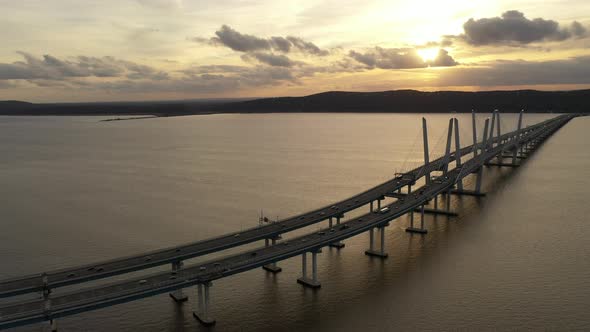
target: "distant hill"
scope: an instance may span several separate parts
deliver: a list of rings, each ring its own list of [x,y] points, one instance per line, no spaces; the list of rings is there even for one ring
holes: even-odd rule
[[[413,90],[397,90],[378,92],[326,92],[303,97],[285,97],[260,99],[230,104],[219,105],[220,109],[233,112],[395,112],[399,113],[420,112],[428,113],[471,112],[472,108],[478,111],[490,111],[497,108],[502,112],[517,112],[523,109],[529,112],[590,112],[590,90],[562,91],[554,91],[550,92],[530,90],[505,91],[467,92],[441,91],[437,92],[424,92]]]
[[[272,113],[307,112],[351,112],[432,113],[469,112],[473,109],[480,112],[488,112],[496,108],[503,112],[517,112],[524,108],[527,112],[543,113],[547,112],[574,113],[590,113],[590,90],[560,91],[541,91],[531,90],[468,92],[443,91],[435,92],[424,92],[413,90],[396,90],[379,92],[348,92],[332,91],[301,97],[282,97],[235,101],[236,100],[209,100],[142,102],[90,103],[33,104],[19,101],[0,101],[0,115],[143,115],[172,116],[217,113]]]
[[[12,108],[16,109],[20,108],[22,109],[30,107],[34,105],[34,104],[26,102],[13,100],[9,100],[5,101],[0,101],[0,110],[4,109],[5,108]]]

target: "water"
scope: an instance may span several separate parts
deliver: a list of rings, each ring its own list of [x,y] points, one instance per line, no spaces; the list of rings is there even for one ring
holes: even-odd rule
[[[15,276],[121,256],[197,240],[256,225],[261,208],[271,218],[296,214],[349,196],[390,178],[394,172],[419,166],[421,156],[420,115],[356,114],[268,114],[260,115],[213,115],[99,123],[97,117],[0,117],[0,195],[2,212],[0,222],[0,278]],[[214,331],[285,331],[488,330],[540,329],[561,330],[590,330],[590,271],[587,190],[590,186],[590,151],[585,146],[590,136],[590,118],[577,118],[556,133],[519,170],[486,168],[484,180],[485,198],[466,197],[454,199],[451,207],[461,213],[458,218],[427,217],[427,236],[405,234],[406,218],[395,220],[385,233],[389,258],[383,261],[365,256],[369,235],[347,239],[344,250],[326,249],[319,256],[319,277],[323,287],[318,291],[306,290],[294,281],[300,274],[300,257],[278,263],[284,270],[275,276],[258,269],[215,282],[212,291],[212,314],[217,320]],[[61,331],[206,331],[191,316],[194,289],[189,302],[177,307],[166,294],[58,320]],[[428,115],[432,155],[442,154],[448,115]],[[459,115],[463,145],[471,143],[470,115]],[[503,114],[502,130],[513,129],[517,117]],[[525,122],[533,124],[550,116],[546,115],[525,115]],[[17,329],[21,331],[38,331],[48,326],[39,324]]]

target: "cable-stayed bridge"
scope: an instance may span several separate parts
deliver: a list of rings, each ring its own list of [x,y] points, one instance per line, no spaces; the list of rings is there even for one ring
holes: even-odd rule
[[[0,329],[47,321],[57,330],[55,319],[168,292],[178,303],[188,298],[182,290],[197,285],[197,307],[193,314],[204,324],[214,324],[214,319],[209,316],[209,294],[212,281],[259,267],[275,273],[281,271],[276,262],[299,255],[302,255],[302,276],[297,281],[306,287],[321,287],[317,273],[317,255],[325,246],[344,247],[343,240],[368,231],[371,243],[366,254],[386,258],[383,228],[399,217],[409,214],[411,219],[407,232],[424,233],[424,213],[432,213],[453,216],[449,203],[451,195],[481,195],[482,169],[484,165],[515,167],[546,139],[576,115],[562,115],[522,129],[522,111],[519,117],[517,130],[502,134],[500,130],[500,115],[494,111],[491,121],[486,119],[483,131],[483,140],[478,143],[474,113],[472,126],[474,144],[461,148],[459,137],[459,124],[457,119],[450,119],[444,156],[429,161],[428,133],[425,118],[423,121],[424,164],[375,187],[349,198],[319,209],[269,224],[214,238],[156,251],[75,267],[9,279],[0,281],[0,297],[12,297],[27,293],[42,292],[41,298],[34,300],[17,300],[0,307]],[[73,291],[58,292],[61,287],[146,269],[171,263],[171,270]],[[186,267],[182,261],[261,240],[265,241],[265,246]],[[285,238],[288,232],[325,221],[329,223],[319,231],[292,238]],[[341,223],[344,214],[368,205],[368,213]],[[473,174],[476,181],[472,189],[466,189],[463,180]],[[381,241],[375,241],[375,229],[381,229]],[[308,271],[307,255],[311,253],[311,271]],[[444,197],[445,206],[439,206],[439,197]],[[392,198],[393,202],[382,204],[386,197]]]

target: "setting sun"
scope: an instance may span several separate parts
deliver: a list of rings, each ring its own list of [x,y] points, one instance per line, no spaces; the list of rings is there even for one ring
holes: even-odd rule
[[[437,56],[439,52],[440,51],[436,48],[424,48],[426,49],[421,49],[417,50],[418,55],[425,61],[430,61],[434,60]]]

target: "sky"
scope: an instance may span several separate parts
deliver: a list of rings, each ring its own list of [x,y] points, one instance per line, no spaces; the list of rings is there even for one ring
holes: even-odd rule
[[[402,89],[471,91],[520,89],[567,90],[590,88],[590,0],[497,1],[415,0],[410,1],[386,0],[259,0],[59,0],[43,1],[21,0],[0,0],[0,41],[0,100],[21,100],[33,102],[71,102],[298,96],[334,90],[347,91],[378,91]]]

